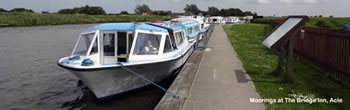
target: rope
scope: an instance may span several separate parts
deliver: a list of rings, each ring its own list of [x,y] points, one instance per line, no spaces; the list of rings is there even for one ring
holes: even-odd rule
[[[127,71],[146,81],[154,85],[170,95],[174,98],[176,98],[176,99],[180,97],[178,96],[174,93],[170,91],[169,91],[161,86],[150,80],[141,75],[130,69],[124,66],[121,62],[117,62],[118,65],[119,63],[120,67],[121,67]]]

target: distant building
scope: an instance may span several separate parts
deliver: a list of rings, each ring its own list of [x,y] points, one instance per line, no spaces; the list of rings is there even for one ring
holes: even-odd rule
[[[142,13],[142,16],[149,16],[153,15],[153,12],[151,11],[147,12]]]

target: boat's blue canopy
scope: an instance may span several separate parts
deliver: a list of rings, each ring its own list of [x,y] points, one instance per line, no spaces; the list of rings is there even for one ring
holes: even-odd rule
[[[180,19],[178,20],[182,22],[181,23],[187,27],[193,27],[197,25],[199,25],[199,23],[198,22],[194,20],[184,19]]]
[[[175,31],[183,29],[182,26],[183,28],[182,24],[178,23],[172,23],[169,21],[163,21],[165,22],[157,23],[150,23],[152,24],[167,28],[172,30]]]
[[[187,28],[197,26],[195,25],[199,25],[199,23],[193,20],[181,19],[178,20],[181,22],[177,23],[173,23],[169,21],[165,21],[160,23],[152,23],[150,24],[159,25],[157,26],[150,25],[145,22],[139,23],[106,23],[94,26],[83,31],[84,32],[89,32],[97,30],[108,31],[125,31],[138,30],[142,30],[158,32],[168,32],[168,30],[166,29],[170,29],[174,31],[180,30],[185,28],[187,34]],[[162,28],[162,27],[166,27],[166,28]]]
[[[154,26],[148,25],[144,23],[106,23],[104,24],[96,25],[96,26],[89,28],[83,31],[84,32],[89,32],[97,30],[108,31],[126,31],[135,30],[136,27],[136,30],[142,30],[158,32],[169,32],[166,29]]]
[[[188,19],[184,18],[186,19],[181,19],[182,18],[178,19],[175,19],[181,21],[178,23],[180,27],[184,28],[185,30],[185,34],[186,32],[187,37],[191,39],[197,37],[197,35],[199,32],[195,30],[195,26],[199,26],[199,22],[194,20]],[[190,34],[188,34],[189,32],[188,33],[188,28],[192,28],[192,33]]]

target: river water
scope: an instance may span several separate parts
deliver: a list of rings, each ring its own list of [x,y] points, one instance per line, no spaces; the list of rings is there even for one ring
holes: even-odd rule
[[[164,94],[165,93],[153,86],[149,86],[114,98],[106,101],[97,101],[86,88],[79,83],[79,79],[64,69],[58,67],[56,63],[58,59],[64,56],[70,55],[79,34],[82,30],[95,25],[93,24],[84,24],[82,25],[69,25],[47,26],[23,27],[18,27],[0,28],[0,102],[1,100],[0,107],[3,110],[50,110],[73,109],[90,110],[148,110],[153,109]],[[170,80],[162,83],[162,86],[168,87],[173,79],[171,77]]]

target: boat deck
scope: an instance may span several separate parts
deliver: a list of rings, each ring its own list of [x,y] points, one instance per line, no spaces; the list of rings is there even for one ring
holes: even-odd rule
[[[262,110],[266,107],[261,103],[251,103],[249,98],[261,98],[256,91],[254,85],[249,76],[245,71],[237,55],[231,45],[221,25],[216,25],[208,43],[208,48],[203,51],[195,50],[189,59],[175,80],[170,87],[169,90],[176,93],[180,98],[176,99],[166,94],[155,108],[157,110],[233,110],[231,109],[240,110]]]

